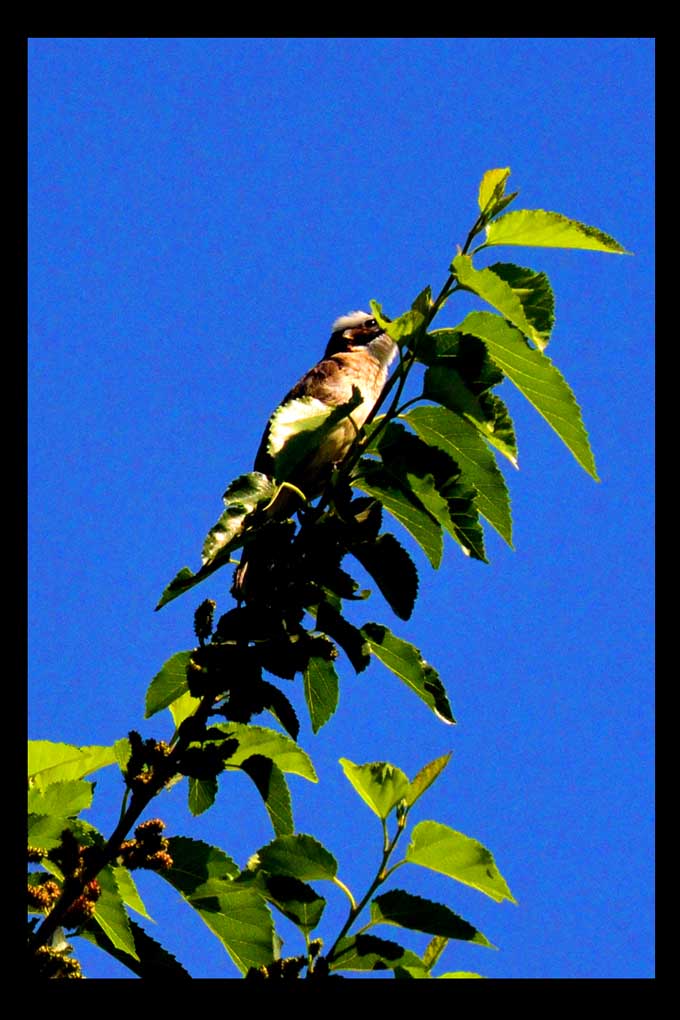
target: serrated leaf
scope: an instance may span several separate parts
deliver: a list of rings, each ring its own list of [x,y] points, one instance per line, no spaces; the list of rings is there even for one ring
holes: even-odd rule
[[[438,777],[447,765],[451,757],[451,752],[448,753],[433,760],[421,768],[409,785],[409,789],[406,795],[406,800],[410,807],[416,802]]]
[[[204,581],[208,577],[228,561],[228,555],[223,558],[218,555],[212,562],[205,564],[196,574],[188,567],[181,568],[164,590],[154,610],[159,610],[173,600]]]
[[[374,924],[387,923],[433,935],[475,943],[487,947],[494,948],[487,938],[471,924],[444,905],[399,889],[394,889],[374,898],[371,904],[371,919]]]
[[[593,250],[621,254],[631,254],[612,237],[597,228],[587,225],[558,213],[541,210],[517,210],[497,219],[486,227],[486,245],[514,245]]]
[[[294,826],[290,793],[282,771],[275,764],[271,759],[260,755],[252,755],[240,764],[240,768],[252,779],[262,798],[276,835],[281,836],[291,834],[294,830]]]
[[[218,789],[218,783],[216,778],[198,778],[191,776],[188,779],[188,806],[191,813],[194,817],[198,816],[208,810],[215,801]]]
[[[115,748],[107,746],[89,746],[81,747],[44,740],[28,741],[28,773],[29,783],[34,784],[43,790],[51,783],[80,779],[105,766],[116,763]]]
[[[458,414],[444,407],[420,406],[410,410],[404,417],[424,441],[445,451],[456,461],[463,473],[463,480],[472,484],[477,491],[475,504],[481,513],[512,548],[512,522],[508,489],[494,458],[478,431]]]
[[[129,762],[132,751],[129,738],[125,737],[116,741],[113,746],[117,763],[123,774],[125,773]]]
[[[359,795],[378,817],[385,820],[397,804],[407,797],[410,784],[408,778],[401,770],[387,762],[374,762],[358,765],[345,758],[338,759],[346,777]]]
[[[481,213],[490,210],[501,199],[504,194],[506,184],[511,172],[509,167],[504,168],[492,169],[485,172],[479,187],[478,199],[478,203]]]
[[[427,971],[431,971],[438,961],[447,945],[449,940],[440,936],[434,936],[428,944],[422,958]]]
[[[157,712],[169,706],[188,690],[186,670],[192,655],[192,650],[178,652],[165,662],[161,669],[153,678],[147,690],[145,705],[145,718],[149,718]]]
[[[274,932],[271,914],[256,889],[241,885],[232,881],[239,873],[238,865],[221,850],[203,842],[182,837],[174,837],[169,840],[169,851],[173,860],[173,867],[159,874],[179,891],[213,933],[218,937],[243,974],[252,966],[256,967],[271,962],[274,954]]]
[[[338,610],[327,601],[321,601],[316,610],[316,629],[334,639],[347,655],[353,667],[357,673],[362,672],[368,665],[370,661],[370,651],[365,639],[359,630],[347,621]]]
[[[225,852],[202,841],[180,836],[168,838],[169,852],[173,862],[172,868],[159,874],[166,878],[186,898],[205,892],[215,894],[239,874],[239,867]]]
[[[544,347],[548,343],[555,319],[555,303],[554,294],[548,277],[545,273],[511,263],[494,263],[488,268],[507,283],[519,298],[527,318],[543,338]]]
[[[252,966],[257,967],[272,961],[274,953],[274,930],[270,913],[257,890],[236,883],[232,880],[239,872],[238,866],[222,851],[203,842],[175,836],[169,840],[169,851],[173,859],[173,867],[158,874],[182,894],[187,903],[194,908],[205,924],[220,940],[243,974]]]
[[[272,875],[284,875],[306,881],[325,879],[331,880],[337,875],[337,862],[333,856],[320,842],[310,835],[304,834],[296,834],[279,837],[263,847],[252,856],[246,864],[249,871],[263,870]]]
[[[95,827],[79,818],[56,815],[40,815],[31,813],[28,817],[27,835],[29,845],[36,846],[49,850],[60,845],[62,833],[66,829],[73,833],[82,845],[104,844],[104,839]]]
[[[478,890],[498,902],[506,899],[516,902],[498,869],[490,851],[477,841],[440,823],[424,820],[413,829],[411,842],[405,856],[406,861],[434,870]]]
[[[322,897],[308,884],[297,879],[281,875],[268,875],[261,872],[257,877],[261,889],[267,900],[278,908],[281,913],[301,929],[304,933],[309,934],[318,924],[325,908],[326,900]]]
[[[142,900],[130,871],[126,867],[120,866],[113,866],[113,872],[120,895],[125,905],[134,910],[142,916],[150,920],[151,919]]]
[[[107,937],[117,949],[130,955],[133,959],[138,960],[134,937],[130,926],[130,922],[116,879],[114,868],[110,865],[106,865],[96,876],[101,890],[100,895],[96,902],[93,919],[101,928]]]
[[[275,494],[276,487],[271,479],[261,472],[254,471],[237,477],[229,485],[222,496],[226,508],[207,535],[202,548],[202,561],[204,565],[210,564],[218,554],[223,554],[219,561],[222,562],[229,547],[235,548],[242,543],[236,541],[242,534],[246,518],[258,508],[269,502]]]
[[[346,970],[361,971],[392,970],[398,967],[413,967],[422,969],[422,962],[416,954],[393,941],[366,934],[359,934],[341,939],[335,949],[330,964],[331,971]]]
[[[406,529],[423,550],[434,569],[440,565],[443,549],[442,531],[439,524],[413,495],[404,490],[390,474],[379,464],[365,458],[360,462],[361,476],[352,480],[351,484],[377,499]]]
[[[313,732],[315,733],[332,717],[338,705],[339,683],[338,676],[332,661],[319,657],[311,657],[304,670],[304,692]]]
[[[460,285],[476,294],[498,311],[542,350],[545,345],[544,337],[533,326],[526,315],[521,301],[508,283],[489,269],[476,270],[469,256],[459,255],[452,261],[451,270],[455,274]],[[466,332],[462,323],[458,328],[462,332]]]
[[[238,748],[229,758],[229,767],[240,767],[245,760],[253,755],[261,755],[272,760],[282,772],[296,774],[312,782],[318,781],[311,759],[290,737],[277,731],[263,727],[231,722],[227,724],[217,724],[215,728],[238,740]]]
[[[594,479],[598,480],[595,463],[578,404],[565,379],[547,356],[536,350],[529,348],[520,334],[496,315],[484,312],[472,312],[466,318],[460,326],[485,342],[492,358],[560,437],[577,461]]]
[[[83,938],[96,945],[117,960],[140,978],[169,980],[180,979],[191,979],[191,975],[164,947],[148,935],[144,929],[134,921],[130,919],[130,927],[134,941],[137,959],[117,949],[101,928],[92,924],[78,932],[78,936]]]
[[[296,713],[290,701],[279,688],[267,681],[261,681],[260,688],[263,699],[264,706],[284,728],[294,741],[299,733],[299,721]]]
[[[424,660],[420,652],[415,646],[393,634],[388,628],[376,623],[366,623],[362,629],[376,657],[417,694],[434,713],[444,722],[455,723],[446,692],[437,671]]]
[[[53,783],[43,789],[36,786],[30,789],[28,793],[28,812],[38,815],[59,815],[66,818],[77,816],[82,810],[91,806],[95,783],[74,779]]]
[[[393,612],[403,620],[409,619],[412,613],[418,590],[418,575],[415,565],[407,552],[393,535],[387,533],[381,535],[372,542],[362,542],[352,546],[351,551],[374,580]]]

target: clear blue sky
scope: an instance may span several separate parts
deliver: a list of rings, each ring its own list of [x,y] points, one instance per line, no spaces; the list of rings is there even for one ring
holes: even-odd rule
[[[377,594],[356,616],[385,622],[419,647],[444,678],[458,725],[446,728],[379,663],[357,677],[344,662],[339,711],[316,737],[304,721],[299,741],[313,758],[321,784],[290,778],[297,829],[317,836],[340,859],[340,876],[360,894],[378,858],[380,826],[342,777],[337,759],[392,761],[412,776],[426,761],[453,749],[452,763],[417,812],[475,837],[491,849],[519,904],[499,904],[434,874],[401,868],[398,885],[445,902],[480,928],[500,952],[452,942],[444,966],[497,977],[650,977],[653,973],[653,41],[637,39],[61,39],[29,42],[30,463],[30,736],[79,744],[110,744],[134,727],[162,739],[172,733],[169,714],[142,723],[145,687],[172,652],[193,646],[192,609],[206,596],[229,608],[227,571],[155,614],[159,592],[182,565],[198,566],[203,536],[219,515],[224,484],[251,466],[265,420],[285,392],[321,355],[334,317],[377,299],[396,316],[428,282],[438,289],[475,216],[478,182],[487,168],[511,166],[518,207],[551,209],[604,229],[636,254],[632,257],[541,249],[497,249],[483,265],[501,258],[547,271],[557,296],[557,320],[549,353],[571,384],[583,410],[602,481],[594,484],[520,394],[503,385],[518,431],[521,471],[508,470],[515,525],[514,552],[487,530],[488,566],[467,560],[449,543],[443,568],[435,574],[416,550],[422,593],[409,623],[397,622]],[[195,820],[188,816],[183,787],[162,796],[154,807],[174,833],[217,843],[241,864],[273,834],[254,788],[241,776],[223,782],[215,809]],[[139,883],[161,939],[196,977],[236,976],[217,941],[156,875],[141,875]],[[120,784],[112,768],[101,774],[91,821],[106,831],[117,817]],[[92,948],[81,957],[91,978],[130,974]],[[328,937],[345,910],[341,897],[328,890]],[[451,300],[440,325],[454,325],[470,308]],[[285,688],[305,718],[300,681]],[[285,927],[286,952],[300,951]]]

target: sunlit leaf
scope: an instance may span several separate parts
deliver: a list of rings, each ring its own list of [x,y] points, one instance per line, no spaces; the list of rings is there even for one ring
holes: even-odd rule
[[[477,841],[440,823],[424,820],[413,829],[411,842],[406,853],[406,860],[438,872],[479,890],[498,902],[506,899],[516,902],[497,867],[490,851]]]
[[[469,314],[461,325],[462,329],[475,335],[484,341],[493,359],[555,431],[581,466],[597,481],[595,463],[579,407],[571,390],[564,378],[548,357],[539,351],[530,349],[519,333],[497,316],[486,312],[474,312]]]
[[[311,657],[308,662],[303,675],[305,697],[310,717],[313,732],[316,733],[331,717],[337,709],[339,685],[338,676],[332,661],[319,657]]]
[[[407,797],[410,785],[407,777],[401,770],[387,762],[374,762],[358,765],[345,758],[339,759],[346,777],[359,795],[377,816],[384,820],[398,803]]]
[[[424,660],[420,652],[415,646],[393,634],[388,628],[376,623],[366,623],[362,629],[369,642],[376,657],[417,694],[434,713],[443,721],[449,723],[455,722],[444,686],[436,670]]]
[[[597,228],[587,225],[558,213],[541,210],[518,210],[507,214],[489,224],[486,229],[486,245],[516,245],[540,247],[573,248],[623,254],[631,254],[612,237]]]
[[[149,718],[157,712],[169,706],[188,690],[187,677],[187,668],[192,654],[192,650],[178,652],[165,662],[161,669],[153,678],[146,693],[145,712],[145,718]]]

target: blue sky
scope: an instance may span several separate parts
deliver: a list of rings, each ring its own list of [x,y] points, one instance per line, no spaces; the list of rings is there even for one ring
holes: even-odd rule
[[[162,739],[172,733],[169,715],[142,723],[145,687],[172,652],[193,646],[192,609],[208,595],[229,608],[227,571],[154,614],[160,591],[182,565],[198,566],[202,539],[219,514],[225,484],[250,467],[266,418],[290,386],[321,356],[334,317],[376,299],[395,317],[428,282],[437,289],[476,215],[477,186],[485,169],[510,166],[518,207],[551,209],[606,230],[635,256],[541,249],[497,249],[479,267],[501,258],[547,271],[558,301],[550,352],[581,404],[602,481],[594,484],[521,395],[502,385],[519,433],[520,471],[507,470],[514,515],[514,552],[487,529],[488,565],[466,560],[451,543],[438,573],[415,551],[422,591],[411,621],[398,622],[376,593],[356,618],[380,620],[417,645],[442,675],[459,725],[446,728],[379,663],[357,677],[345,661],[338,713],[315,737],[306,723],[300,682],[285,687],[303,717],[300,742],[313,758],[321,783],[290,779],[297,830],[315,834],[340,860],[340,876],[360,894],[378,861],[380,826],[342,777],[338,759],[391,761],[412,775],[426,762],[452,749],[454,759],[417,810],[488,845],[519,904],[499,904],[432,873],[400,869],[399,885],[447,904],[479,927],[501,951],[450,943],[444,967],[500,977],[649,978],[653,972],[653,41],[644,39],[42,39],[29,41],[29,576],[30,736],[79,744],[110,744],[134,727]],[[244,776],[223,783],[214,810],[193,820],[178,786],[153,806],[172,832],[217,843],[241,864],[272,835],[263,807]],[[197,978],[236,976],[220,945],[159,878],[142,874],[139,883],[160,938]],[[101,775],[90,820],[106,832],[117,818],[121,786],[112,768]],[[126,977],[128,972],[91,948],[80,954],[88,977]],[[331,891],[323,935],[336,931],[345,906]],[[438,325],[455,325],[472,306],[451,299]],[[286,953],[300,950],[285,927]]]

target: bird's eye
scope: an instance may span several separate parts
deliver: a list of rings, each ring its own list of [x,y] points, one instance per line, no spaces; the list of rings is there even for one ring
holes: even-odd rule
[[[375,319],[371,318],[372,319],[369,319],[364,322],[364,326],[365,328],[369,328],[376,327],[377,323]]]

